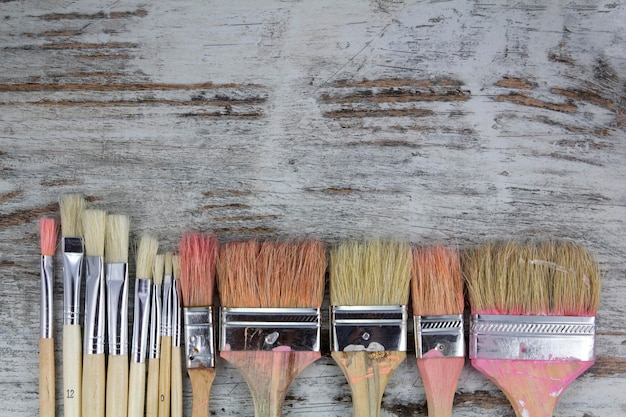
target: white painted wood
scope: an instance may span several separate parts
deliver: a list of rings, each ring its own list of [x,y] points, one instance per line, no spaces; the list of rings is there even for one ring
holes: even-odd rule
[[[94,206],[131,215],[133,237],[150,230],[161,238],[165,247],[174,248],[182,230],[215,229],[222,240],[311,235],[332,243],[344,237],[395,236],[422,243],[440,241],[461,246],[509,236],[572,238],[596,251],[606,275],[598,319],[598,364],[571,386],[559,403],[556,416],[614,416],[626,413],[622,387],[626,379],[625,283],[626,129],[626,6],[623,1],[512,0],[507,2],[407,1],[402,0],[287,2],[271,0],[233,2],[52,0],[44,2],[0,1],[0,273],[0,394],[4,400],[0,417],[31,416],[37,413],[37,356],[39,287],[37,217],[56,213],[59,195],[78,191],[90,196]],[[341,372],[327,354],[294,381],[285,404],[285,416],[346,416],[351,412],[349,390]],[[458,388],[455,416],[513,416],[498,389],[467,365]],[[424,395],[414,361],[408,360],[390,380],[383,402],[384,416],[425,416]],[[211,400],[211,412],[225,416],[252,415],[252,403],[244,381],[234,368],[220,360]],[[56,282],[57,415],[61,415],[61,282]],[[185,416],[190,414],[190,385],[184,373]]]

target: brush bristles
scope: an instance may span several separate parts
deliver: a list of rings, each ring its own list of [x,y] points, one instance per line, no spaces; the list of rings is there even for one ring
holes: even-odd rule
[[[330,272],[330,290],[331,304],[339,306],[397,305],[405,305],[408,301],[411,264],[411,256],[410,247],[406,243],[390,241],[383,242],[379,241],[359,242],[351,241],[340,244],[331,251]]]
[[[163,281],[165,264],[165,254],[157,254],[155,258],[154,269],[153,276],[154,284],[158,285],[162,285]]]
[[[172,258],[172,271],[173,279],[180,279],[180,260],[178,255],[172,255],[171,260]]]
[[[56,250],[57,232],[57,225],[55,219],[51,218],[41,218],[39,222],[40,234],[41,254],[45,256],[54,256]]]
[[[268,241],[260,243],[255,240],[228,243],[221,248],[218,263],[218,283],[222,305],[226,307],[291,308],[320,308],[323,297],[326,264],[325,249],[321,242],[313,240],[298,242],[274,242]]]
[[[462,314],[464,309],[463,284],[458,254],[455,249],[438,246],[413,249],[412,277],[411,282],[413,314],[417,316],[437,315]]]
[[[549,241],[541,244],[512,242],[487,244],[467,251],[461,256],[463,272],[466,278],[472,312],[488,314],[536,315],[593,316],[597,313],[600,291],[600,274],[598,264],[590,253],[581,246],[567,242]]]
[[[128,263],[129,239],[130,220],[128,216],[116,214],[107,215],[106,229],[105,250],[105,263]]]
[[[141,237],[137,251],[136,260],[136,279],[152,279],[154,269],[155,259],[158,249],[158,241],[153,237],[146,235]]]
[[[164,275],[167,276],[172,276],[173,271],[172,260],[172,256],[173,256],[172,252],[166,252],[164,256]]]
[[[65,237],[82,237],[82,230],[81,217],[86,205],[85,199],[82,196],[74,194],[69,194],[61,197],[59,203],[60,207],[61,221],[62,235]]]
[[[183,303],[186,307],[206,307],[212,305],[215,280],[215,274],[218,245],[217,239],[213,236],[208,236],[198,233],[189,233],[184,235],[180,243],[180,272],[181,288]]]
[[[82,224],[84,235],[85,252],[87,256],[104,256],[105,246],[105,235],[107,215],[104,210],[89,209],[84,211],[82,215]]]

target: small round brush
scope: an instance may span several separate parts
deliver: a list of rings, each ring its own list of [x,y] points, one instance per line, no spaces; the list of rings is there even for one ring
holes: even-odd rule
[[[55,374],[53,318],[54,257],[57,239],[57,224],[53,218],[42,218],[39,223],[41,250],[41,259],[40,263],[41,269],[41,332],[39,344],[39,417],[55,417]]]

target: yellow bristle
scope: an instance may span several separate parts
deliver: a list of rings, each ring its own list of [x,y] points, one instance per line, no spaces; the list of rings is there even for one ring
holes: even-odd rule
[[[105,255],[105,263],[128,263],[129,240],[130,218],[125,215],[113,214],[107,216],[106,230]]]
[[[136,279],[152,279],[155,259],[158,249],[158,241],[154,238],[147,235],[141,237],[137,251],[136,260]]]
[[[177,255],[172,255],[172,271],[173,279],[180,279],[180,263],[179,256]]]
[[[164,266],[164,275],[167,276],[172,276],[173,270],[172,259],[173,255],[172,252],[167,252],[165,253]]]
[[[62,237],[82,237],[83,234],[81,221],[81,217],[86,205],[85,199],[82,196],[74,194],[69,194],[61,197],[59,204],[60,206]]]
[[[104,256],[105,250],[105,235],[107,219],[107,215],[104,210],[88,209],[83,212],[82,217],[82,227],[84,234],[84,238],[85,254],[88,256]]]
[[[163,281],[165,265],[165,254],[157,254],[155,257],[153,277],[154,283],[156,285],[162,285]]]

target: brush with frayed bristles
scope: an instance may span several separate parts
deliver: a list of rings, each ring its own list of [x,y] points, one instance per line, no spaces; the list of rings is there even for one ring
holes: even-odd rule
[[[82,217],[82,225],[84,233],[85,255],[85,315],[83,365],[82,394],[82,416],[104,417],[105,409],[105,307],[105,288],[104,265],[106,219],[107,215],[104,210],[84,210]]]
[[[171,417],[183,417],[183,404],[182,365],[181,335],[182,331],[182,303],[180,285],[180,264],[178,256],[168,253],[170,259],[169,263],[173,280],[172,295],[173,293],[172,318],[172,333],[171,342],[172,348],[171,371]],[[168,262],[166,257],[166,272]]]
[[[83,245],[81,217],[86,205],[84,198],[78,195],[71,194],[62,196],[59,202],[61,217],[63,264],[64,312],[63,343],[63,383],[64,413],[65,417],[80,417],[82,402],[82,348],[80,318],[80,302],[84,249]]]
[[[519,417],[550,417],[561,394],[573,380],[595,363],[595,317],[598,307],[600,292],[600,277],[599,266],[591,254],[582,246],[566,242],[550,241],[538,244],[513,242],[488,244],[466,251],[462,258],[463,271],[466,278],[472,312],[472,321],[470,343],[470,356],[473,366],[493,381],[505,394]]]
[[[150,306],[150,325],[148,371],[148,375],[146,397],[146,417],[157,417],[159,409],[159,388],[161,352],[161,333],[162,289],[164,276],[165,260],[165,254],[157,254],[155,258],[153,277],[152,295]],[[170,361],[169,356],[163,360]]]
[[[323,296],[326,261],[324,245],[318,241],[290,242],[286,243],[266,242],[260,243],[253,241],[228,243],[221,249],[218,264],[218,282],[222,307],[222,322],[226,311],[254,309],[252,315],[259,314],[255,320],[263,321],[268,317],[267,310],[290,308],[291,319],[303,311],[310,316],[309,310],[316,312],[318,318]],[[248,349],[219,342],[223,347],[219,355],[236,366],[247,382],[253,398],[256,417],[281,416],[285,395],[291,382],[301,371],[320,357],[319,347],[314,349],[305,344],[299,348],[288,343],[275,345],[278,331],[264,338],[267,348],[262,350],[256,347]],[[296,340],[302,329],[284,329],[286,334],[289,330]],[[277,320],[286,320],[281,315]]]
[[[464,308],[463,283],[458,254],[455,250],[440,245],[431,247],[413,248],[411,288],[413,313],[416,319],[416,344],[417,364],[423,382],[427,400],[429,417],[450,417],[452,413],[453,401],[456,387],[465,362],[465,350],[463,340],[463,312]]]
[[[342,370],[349,383],[352,394],[354,417],[371,417],[380,415],[380,406],[385,387],[398,366],[406,357],[406,306],[409,294],[410,268],[410,247],[405,243],[389,241],[384,242],[378,241],[360,242],[353,241],[343,243],[331,250],[330,273],[330,294],[333,311],[333,350],[331,355]],[[375,327],[365,324],[369,318],[387,316],[391,313],[404,325],[390,324],[386,326],[393,333],[391,339],[380,336]],[[348,317],[347,324],[343,324],[341,317]],[[346,328],[349,337],[344,337]],[[352,311],[358,307],[357,315]]]
[[[152,283],[155,261],[158,249],[158,241],[151,236],[145,235],[140,238],[136,256],[136,270],[133,325],[133,330],[129,376],[128,405],[128,417],[143,417],[144,413],[146,386],[146,358],[149,329],[149,320],[151,299]]]
[[[159,333],[160,341],[161,355],[158,386],[157,388],[158,406],[157,412],[159,417],[170,417],[172,359],[172,326],[174,302],[173,283],[172,253],[168,252],[163,255],[163,284],[162,309]]]
[[[39,343],[39,417],[55,417],[55,371],[54,348],[54,335],[53,328],[54,320],[53,297],[54,275],[54,257],[56,249],[58,228],[54,218],[42,218],[39,222],[41,253],[40,265],[41,279],[41,308],[40,313],[41,331]]]
[[[105,240],[105,280],[107,311],[108,362],[106,384],[106,400],[105,411],[106,417],[126,417],[128,406],[128,374],[129,370],[128,357],[128,300],[129,288],[128,265],[129,237],[130,221],[129,216],[115,214],[107,216]]]
[[[215,280],[215,266],[218,248],[217,238],[197,233],[188,233],[183,235],[180,245],[180,281],[184,308],[187,361],[187,366],[192,388],[193,400],[192,417],[207,417],[209,413],[209,401],[212,384],[215,377],[213,331],[212,319],[213,315],[212,309]],[[196,339],[202,339],[206,342],[201,346],[193,345]]]

